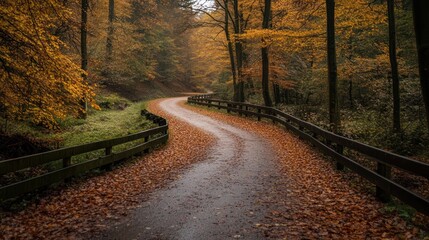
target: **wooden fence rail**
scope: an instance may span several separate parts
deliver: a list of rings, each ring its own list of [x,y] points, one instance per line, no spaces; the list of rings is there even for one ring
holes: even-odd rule
[[[218,99],[213,98],[213,94],[192,96],[187,99],[189,103],[197,104],[220,109],[225,109],[228,113],[235,112],[241,115],[258,117],[258,120],[265,118],[281,124],[301,138],[308,141],[324,153],[336,160],[338,169],[342,169],[344,166],[355,172],[372,183],[376,185],[377,197],[383,201],[388,201],[392,195],[424,214],[429,216],[429,200],[391,180],[391,167],[393,167],[404,170],[411,174],[424,177],[429,179],[429,164],[425,163],[373,147],[339,135],[333,133],[274,108],[245,103],[235,102]],[[364,166],[347,156],[343,154],[345,148],[358,152],[369,157],[369,159],[377,162],[377,169],[374,171]]]
[[[0,176],[6,174],[38,166],[60,160],[62,160],[62,168],[37,176],[4,186],[0,187],[0,201],[18,196],[52,184],[68,178],[82,174],[92,169],[108,166],[113,163],[143,152],[147,152],[150,149],[167,142],[168,138],[168,125],[165,119],[152,114],[145,110],[142,110],[141,115],[159,125],[160,126],[154,128],[129,135],[112,139],[59,149],[47,152],[22,157],[0,161]],[[105,155],[94,159],[75,164],[71,164],[72,157],[77,155],[101,149],[105,149]],[[112,154],[112,147],[137,140],[144,139],[144,142],[126,150]]]

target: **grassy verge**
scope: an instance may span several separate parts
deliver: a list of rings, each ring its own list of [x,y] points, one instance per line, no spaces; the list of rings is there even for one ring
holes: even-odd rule
[[[98,111],[94,110],[89,111],[87,119],[80,119],[68,118],[60,122],[61,130],[50,132],[44,129],[24,123],[15,123],[9,124],[7,134],[13,135],[13,134],[25,136],[33,141],[48,144],[50,149],[79,145],[123,136],[141,131],[155,126],[152,122],[147,120],[140,115],[140,111],[146,108],[146,102],[131,102],[116,95],[101,96],[97,100],[101,107],[102,105],[102,110]],[[104,152],[102,150],[93,152],[73,157],[73,162],[77,162],[98,156]],[[130,143],[120,145],[114,148],[114,152],[121,151],[137,144],[138,140]]]
[[[110,139],[142,131],[157,126],[140,115],[141,110],[146,108],[146,102],[131,102],[112,94],[112,96],[108,96],[100,97],[99,102],[103,107],[101,111],[90,110],[87,119],[77,119],[69,118],[60,122],[61,129],[54,132],[27,123],[19,122],[9,122],[6,134],[14,136],[13,140],[19,141],[20,139],[24,139],[31,143],[50,144],[49,149],[79,145],[102,140]],[[62,167],[62,160],[58,160],[44,165],[15,172],[0,176],[0,186],[4,186],[58,169]],[[37,199],[38,194],[25,194],[21,197],[0,203],[0,215],[2,208],[7,209],[20,209],[28,202]],[[105,149],[95,151],[78,155],[72,157],[72,164],[83,162],[105,155]],[[120,152],[144,142],[144,139],[142,139],[112,147],[112,153]],[[90,172],[97,174],[101,170],[95,169]],[[23,151],[20,155],[27,155],[31,153]],[[38,151],[45,151],[49,148],[39,148]],[[17,149],[11,149],[12,153]],[[20,135],[22,138],[16,138]]]
[[[123,110],[102,110],[91,113],[86,120],[82,123],[75,124],[64,131],[53,135],[52,136],[56,138],[60,138],[64,139],[64,146],[70,146],[82,144],[117,137],[138,132],[144,129],[150,128],[153,124],[140,115],[140,111],[146,107],[145,102],[131,104],[130,106]],[[77,121],[82,122],[82,119]]]

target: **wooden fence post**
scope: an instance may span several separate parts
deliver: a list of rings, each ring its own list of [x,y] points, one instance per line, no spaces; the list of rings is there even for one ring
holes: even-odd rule
[[[344,151],[344,147],[342,145],[338,144],[337,143],[336,150],[337,152],[342,155]],[[337,161],[336,164],[336,169],[340,171],[344,170],[344,165]]]
[[[327,146],[330,148],[332,148],[332,145],[330,140],[326,139],[325,140],[326,147]]]
[[[144,141],[145,143],[149,141],[149,136],[146,136],[144,139]],[[144,150],[144,154],[145,152],[146,154],[150,152],[150,149],[148,148]]]
[[[65,157],[67,158],[63,158],[63,168],[67,167],[71,165],[71,157]]]
[[[112,147],[110,146],[111,147],[106,147],[105,150],[105,155],[107,156],[112,154]],[[107,165],[103,168],[106,170],[111,171],[113,168],[113,163],[111,163]]]
[[[71,165],[71,157],[65,157],[67,158],[63,158],[63,168],[65,168]],[[64,181],[66,183],[70,182],[72,178],[65,178]]]
[[[218,102],[218,110],[222,109],[221,108],[220,105],[221,107],[221,102]]]
[[[261,114],[261,110],[259,107],[257,112],[259,113],[257,114]],[[262,116],[258,115],[258,121],[261,121],[261,117]]]
[[[303,128],[300,124],[298,127],[298,128],[300,132],[303,132],[304,130],[304,126]],[[303,138],[303,136],[302,138],[300,134],[298,137],[298,138],[302,140]]]
[[[239,105],[238,110],[239,108],[238,113],[239,111],[239,116],[242,116],[242,111],[241,113],[242,107],[242,105]]]
[[[312,137],[317,140],[318,136],[316,133],[312,132]]]
[[[380,201],[385,202],[389,202],[391,199],[390,189],[386,190],[381,189],[380,187],[376,186],[376,196]],[[391,179],[391,167],[385,164],[378,162],[376,172],[386,178]]]
[[[227,113],[230,113],[230,106],[231,106],[228,102],[227,107]]]
[[[166,119],[162,118],[161,118],[158,124],[159,126],[163,126],[167,125],[167,123]],[[168,129],[167,129],[162,133],[166,135],[168,134]]]
[[[271,111],[272,112],[270,112],[273,117],[276,117],[276,113]],[[277,123],[276,122],[275,118],[272,119],[273,124]]]
[[[112,152],[112,147],[107,147],[105,150],[105,154],[106,156],[111,154]]]
[[[311,134],[313,139],[314,138],[316,140],[318,140],[318,135],[315,133],[313,131]],[[310,144],[314,147],[315,147],[315,144]],[[286,121],[288,122],[287,119]]]

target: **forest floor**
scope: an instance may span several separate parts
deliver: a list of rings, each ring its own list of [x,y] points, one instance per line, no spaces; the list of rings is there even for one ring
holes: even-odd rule
[[[2,213],[0,221],[0,239],[61,238],[75,239],[96,237],[116,239],[137,238],[146,239],[150,238],[165,239],[183,237],[221,239],[230,238],[346,239],[424,239],[427,233],[412,224],[410,219],[404,219],[395,211],[386,211],[386,206],[376,201],[372,194],[362,190],[360,181],[349,181],[350,173],[344,174],[336,171],[333,163],[293,135],[270,123],[251,120],[181,104],[167,104],[163,99],[150,103],[150,111],[168,118],[170,127],[170,140],[167,145],[147,155],[116,167],[111,171],[88,178],[77,179],[51,191],[19,212]],[[417,215],[421,223],[429,222],[427,218]],[[141,215],[146,213],[154,214],[148,220]],[[220,125],[211,129],[206,125]],[[197,121],[188,121],[195,116]],[[126,228],[128,235],[123,235]],[[160,207],[155,209],[149,206]]]
[[[180,169],[197,161],[203,157],[205,148],[211,144],[211,136],[196,128],[175,119],[157,109],[157,101],[152,101],[149,105],[149,109],[154,113],[167,117],[170,125],[169,130],[171,134],[167,145],[141,157],[137,157],[117,166],[111,171],[107,171],[76,179],[45,191],[18,211],[12,211],[0,212],[0,239],[88,239],[97,232],[103,231],[111,221],[122,218],[144,201],[149,193],[174,180],[179,173]],[[183,136],[187,136],[191,131],[193,135],[193,141],[183,141]],[[195,144],[201,148],[194,148]]]
[[[272,186],[266,186],[271,188],[269,199],[265,204],[275,204],[277,209],[267,212],[264,221],[254,226],[261,230],[267,238],[298,239],[429,239],[429,217],[418,213],[410,217],[401,207],[407,208],[396,203],[392,204],[383,204],[375,199],[374,187],[362,178],[350,171],[337,171],[335,163],[296,136],[286,131],[282,127],[273,124],[269,121],[261,122],[237,116],[226,114],[216,110],[199,107],[190,107],[195,111],[261,136],[272,145],[281,175],[280,181]]]

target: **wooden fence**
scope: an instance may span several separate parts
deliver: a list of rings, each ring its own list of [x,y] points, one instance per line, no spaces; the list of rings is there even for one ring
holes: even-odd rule
[[[383,201],[388,201],[392,195],[424,214],[429,216],[429,200],[414,192],[391,180],[391,168],[393,167],[404,170],[414,175],[422,176],[429,180],[429,164],[421,162],[367,145],[333,133],[274,108],[244,103],[227,101],[213,98],[212,94],[193,96],[188,98],[188,102],[192,103],[220,109],[226,109],[228,113],[235,112],[241,115],[257,117],[260,120],[266,118],[283,125],[289,130],[299,136],[299,137],[308,141],[324,153],[336,160],[337,164],[337,169],[342,170],[344,166],[355,172],[372,183],[376,185],[376,196]],[[377,163],[377,167],[375,171],[369,169],[344,154],[345,148],[361,153]]]
[[[61,168],[50,172],[8,185],[0,187],[0,200],[3,200],[15,197],[72,177],[80,175],[92,169],[109,166],[113,163],[143,152],[147,152],[158,145],[166,143],[168,139],[168,125],[165,119],[152,114],[145,110],[142,110],[141,115],[159,125],[158,127],[121,137],[82,145],[64,148],[42,153],[11,159],[0,161],[0,176],[13,172],[20,171],[30,168],[58,161],[62,161]],[[94,151],[104,149],[105,155],[94,159],[74,164],[72,164],[72,157],[78,155]],[[112,147],[137,140],[144,140],[144,142],[121,152],[113,153]]]

